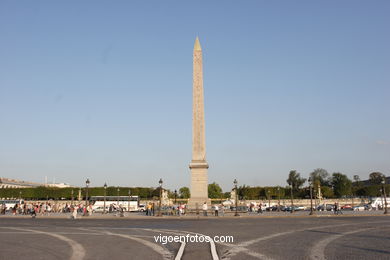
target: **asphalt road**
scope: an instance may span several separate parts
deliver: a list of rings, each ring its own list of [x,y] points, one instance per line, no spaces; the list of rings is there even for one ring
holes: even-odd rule
[[[376,259],[390,259],[390,216],[329,216],[327,217],[282,217],[266,218],[262,217],[242,218],[211,218],[189,219],[147,217],[143,218],[113,218],[109,219],[87,218],[74,220],[57,218],[0,218],[0,259],[4,260],[23,259],[69,259],[73,260],[120,259],[214,259]],[[230,243],[188,242],[189,243],[171,242],[164,245],[154,240],[161,235],[167,235],[192,235],[193,239],[197,236],[206,235],[212,237],[217,236],[233,236],[234,241]]]

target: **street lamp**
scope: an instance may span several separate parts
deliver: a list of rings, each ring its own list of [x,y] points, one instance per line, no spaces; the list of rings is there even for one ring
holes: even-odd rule
[[[117,189],[117,201],[118,211],[119,209],[119,194],[120,190],[118,186]]]
[[[234,180],[233,184],[234,182],[235,192],[235,215],[233,216],[239,216],[238,211],[238,194],[237,185],[238,183],[236,179],[234,179]]]
[[[19,191],[19,200],[21,200],[21,197],[22,191]]]
[[[71,193],[71,204],[73,207],[74,203],[74,191],[72,188]]]
[[[291,211],[289,212],[293,213],[294,212],[293,197],[293,187],[291,182],[290,186],[291,194]]]
[[[312,215],[314,214],[313,209],[313,203],[312,188],[312,179],[310,178],[309,178],[308,182],[309,181],[310,197],[310,205],[311,203],[310,214],[308,215]]]
[[[382,182],[382,186],[383,194],[384,198],[385,206],[384,214],[388,214],[387,205],[386,191],[385,188],[385,177],[383,177]]]
[[[128,202],[128,212],[130,212],[130,203],[131,195],[131,191],[129,188],[128,193],[128,197],[129,195]]]
[[[271,211],[271,207],[270,200],[271,199],[270,194],[270,190],[268,190],[267,193],[268,193],[269,207],[269,211]]]
[[[87,177],[86,184],[86,194],[85,203],[85,207],[84,216],[85,216],[89,215],[87,214],[88,210],[87,211],[88,203],[88,191],[90,182],[88,178]]]
[[[160,188],[159,197],[159,209],[158,216],[161,216],[161,212],[162,196],[162,187],[163,181],[160,177],[159,184],[159,190]]]
[[[103,188],[104,186],[104,205],[103,214],[106,214],[106,195],[107,185],[105,182]]]
[[[280,188],[278,185],[277,189],[278,193],[278,207],[277,211],[280,212]]]
[[[175,198],[174,202],[176,205],[177,197],[177,191],[175,188],[174,195],[174,200]]]

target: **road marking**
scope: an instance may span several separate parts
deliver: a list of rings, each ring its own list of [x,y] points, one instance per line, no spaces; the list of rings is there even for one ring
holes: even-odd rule
[[[324,254],[326,246],[333,241],[341,237],[352,234],[361,232],[372,229],[374,228],[364,228],[366,229],[361,229],[332,235],[322,240],[321,240],[312,247],[310,251],[310,258],[314,260],[325,260],[325,254]]]
[[[173,256],[171,252],[167,249],[158,245],[147,240],[142,239],[138,237],[122,234],[114,233],[107,231],[97,231],[107,235],[116,236],[132,240],[136,241],[150,248],[158,254],[163,256],[163,259],[170,260],[171,260]],[[79,228],[80,230],[95,231],[97,230],[95,230],[83,228]]]
[[[386,223],[389,223],[387,222],[381,221],[379,222],[349,223],[340,224],[315,227],[295,230],[273,234],[267,236],[254,239],[243,242],[228,250],[224,253],[222,257],[224,260],[228,260],[239,253],[243,253],[250,254],[255,253],[247,248],[247,247],[255,243],[275,238],[281,236],[288,235],[297,232],[302,232],[308,230],[320,229],[325,228],[330,228],[344,226],[356,225],[365,224]],[[256,258],[263,259],[271,259],[273,258],[263,255],[259,254]]]
[[[186,247],[186,242],[181,242],[181,245],[175,258],[175,260],[181,260],[182,254],[183,256],[185,245]]]
[[[64,236],[55,233],[51,233],[37,230],[28,229],[22,228],[24,229],[19,228],[5,227],[4,228],[14,229],[13,230],[27,231],[38,234],[42,234],[54,237],[61,240],[66,242],[71,246],[72,250],[72,254],[70,258],[70,260],[81,260],[84,258],[85,254],[85,250],[82,245],[75,241]]]

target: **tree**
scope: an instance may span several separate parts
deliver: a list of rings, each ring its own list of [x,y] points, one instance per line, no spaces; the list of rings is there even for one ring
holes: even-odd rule
[[[385,177],[385,175],[383,173],[379,172],[371,172],[369,176],[369,180],[372,185],[380,185],[383,180]]]
[[[329,174],[326,170],[321,168],[318,168],[314,170],[314,171],[310,173],[310,177],[313,183],[314,187],[317,187],[319,183],[322,186],[330,186],[331,181],[330,178]]]
[[[222,190],[220,186],[216,183],[214,182],[208,185],[208,197],[214,199],[221,198],[222,196]]]
[[[292,170],[289,172],[289,176],[287,180],[286,180],[289,185],[294,189],[292,190],[298,191],[302,185],[306,182],[306,179],[300,177],[300,172],[299,174],[296,170]]]
[[[179,197],[185,199],[186,199],[190,198],[190,189],[187,187],[181,187],[179,190]]]
[[[333,187],[334,195],[338,197],[349,195],[353,194],[352,193],[352,181],[345,175],[341,173],[333,173],[332,178],[332,182],[331,182]]]

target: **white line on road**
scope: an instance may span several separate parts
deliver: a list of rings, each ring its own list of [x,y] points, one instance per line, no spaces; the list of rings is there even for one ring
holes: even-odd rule
[[[324,252],[327,245],[333,241],[341,237],[352,234],[366,231],[367,230],[374,229],[372,228],[364,228],[366,229],[361,229],[332,235],[322,240],[321,240],[312,247],[310,251],[310,258],[314,260],[326,260]]]
[[[147,240],[145,240],[135,236],[133,236],[122,234],[114,233],[107,231],[99,231],[91,229],[82,228],[78,228],[81,230],[92,231],[97,232],[95,231],[103,233],[107,235],[116,236],[132,240],[136,241],[150,248],[157,253],[163,256],[163,259],[170,260],[171,260],[173,256],[171,252],[167,249],[158,245]]]
[[[42,234],[54,237],[61,240],[66,242],[71,246],[72,250],[72,254],[70,258],[70,260],[81,260],[84,258],[85,254],[85,250],[82,245],[73,240],[61,235],[55,233],[45,232],[42,231],[22,228],[20,228],[4,227],[10,229],[22,231],[27,231],[38,234]]]
[[[182,241],[184,242],[181,242],[181,245],[175,258],[175,260],[181,260],[182,254],[183,256],[185,245],[186,247],[186,242]]]
[[[330,228],[343,226],[358,225],[362,224],[383,223],[389,223],[387,222],[379,221],[381,222],[350,223],[346,223],[334,225],[321,226],[302,229],[294,230],[283,232],[272,234],[267,236],[261,237],[243,242],[228,250],[224,253],[222,257],[224,260],[228,260],[232,257],[240,253],[252,254],[253,252],[249,249],[247,247],[255,243],[272,239],[277,237],[291,234],[297,232],[302,232],[308,230],[320,229],[325,228]],[[257,254],[257,258],[262,259],[271,259],[273,258],[267,256],[256,253]]]

